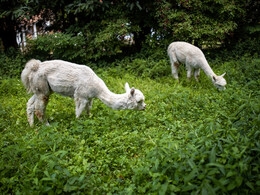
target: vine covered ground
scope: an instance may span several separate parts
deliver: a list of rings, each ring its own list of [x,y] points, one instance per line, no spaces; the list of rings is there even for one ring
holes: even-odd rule
[[[93,68],[98,75],[104,80],[110,90],[116,93],[124,93],[124,86],[125,82],[141,90],[145,95],[147,107],[146,111],[114,110],[107,107],[99,100],[95,98],[90,118],[83,114],[80,119],[75,119],[74,100],[53,94],[46,111],[51,126],[45,126],[37,122],[33,128],[29,127],[26,117],[26,103],[31,96],[27,93],[18,77],[0,79],[0,88],[0,192],[4,194],[60,194],[64,193],[77,194],[249,194],[255,194],[260,191],[260,161],[259,157],[260,145],[260,96],[259,89],[260,83],[259,58],[246,56],[236,60],[216,61],[212,68],[219,75],[226,72],[227,90],[219,92],[202,71],[200,82],[186,81],[186,71],[182,65],[180,83],[175,82],[170,73],[170,65],[168,60],[153,61],[148,59],[136,59],[122,62],[110,68]]]

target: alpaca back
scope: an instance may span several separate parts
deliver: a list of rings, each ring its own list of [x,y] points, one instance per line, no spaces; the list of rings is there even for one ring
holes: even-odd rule
[[[40,94],[48,96],[51,92],[55,92],[61,95],[66,96],[74,98],[75,92],[82,95],[80,96],[86,96],[94,97],[102,91],[108,90],[106,86],[102,80],[94,73],[92,69],[84,65],[80,65],[60,60],[54,60],[41,62],[37,60],[30,60],[26,65],[21,75],[22,82],[29,93]]]
[[[167,51],[169,56],[171,60],[186,64],[187,66],[187,63],[192,66],[194,66],[197,68],[201,68],[204,66],[202,65],[207,65],[207,61],[202,51],[197,47],[193,45],[186,42],[174,42],[170,44]]]

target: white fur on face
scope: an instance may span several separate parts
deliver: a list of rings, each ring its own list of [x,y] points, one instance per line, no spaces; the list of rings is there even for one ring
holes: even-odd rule
[[[128,109],[141,110],[145,110],[146,106],[145,102],[144,104],[145,98],[143,94],[140,90],[133,88],[129,89],[131,88],[129,86],[127,82],[125,85],[126,92],[128,93],[128,99],[127,106],[128,104]]]
[[[226,89],[225,86],[227,83],[223,76],[226,74],[222,74],[224,75],[213,77],[213,79],[212,80],[215,87],[220,90],[225,90]]]
[[[134,109],[139,110],[145,110],[146,106],[146,104],[144,102],[145,98],[141,91],[140,91],[137,89],[136,89],[134,94],[135,98],[134,97],[136,104],[136,108]]]

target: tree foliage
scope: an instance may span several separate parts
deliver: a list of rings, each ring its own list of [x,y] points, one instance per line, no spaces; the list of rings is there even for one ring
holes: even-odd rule
[[[5,0],[1,0],[1,11],[0,20],[4,25],[0,26],[2,42],[6,43],[7,38],[14,39],[14,33],[10,34],[5,32],[11,32],[13,27],[18,23],[17,18],[24,15],[30,17],[44,9],[51,9],[55,15],[55,23],[52,27],[55,31],[59,30],[64,33],[71,33],[76,35],[80,32],[85,38],[85,43],[87,55],[87,59],[97,60],[98,59],[107,59],[119,54],[125,55],[127,51],[139,51],[143,46],[156,47],[160,46],[165,47],[172,41],[181,40],[195,43],[200,46],[205,45],[212,46],[223,43],[229,43],[237,35],[241,38],[246,33],[240,33],[245,26],[251,25],[254,31],[253,35],[258,34],[259,30],[257,16],[258,2],[250,0],[233,1],[215,0],[155,0],[157,1],[115,0],[111,1],[105,0],[95,0],[89,1],[77,0],[72,2],[67,0],[55,0],[51,1],[35,0],[25,0],[21,1],[13,0],[9,1]],[[135,43],[130,45],[121,39],[132,34]]]
[[[210,45],[215,44],[219,42],[225,41],[225,38],[231,34],[238,26],[238,19],[242,21],[246,15],[246,11],[245,7],[246,1],[230,1],[210,0],[206,1],[194,0],[181,0],[171,3],[167,0],[157,1],[158,7],[156,14],[156,17],[160,28],[159,31],[166,30],[165,36],[168,32],[172,38],[186,41],[190,42],[195,41],[196,43],[203,44],[207,43]]]

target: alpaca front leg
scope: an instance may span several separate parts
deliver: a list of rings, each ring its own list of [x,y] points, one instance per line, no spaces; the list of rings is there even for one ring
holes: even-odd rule
[[[200,69],[195,69],[194,74],[195,80],[198,82],[199,81]]]
[[[88,102],[86,99],[75,98],[76,110],[76,118],[80,118],[79,117],[84,109],[85,109],[86,105]]]
[[[35,113],[40,122],[42,122],[42,124],[45,120],[45,113],[46,107],[48,103],[49,97],[44,95],[38,95],[36,96],[35,105]],[[48,120],[47,122],[46,120],[45,125],[49,125]]]
[[[28,100],[27,105],[27,119],[29,123],[29,124],[32,128],[34,121],[34,116],[35,106],[34,102],[35,104],[36,95],[34,95]]]
[[[187,79],[190,80],[191,78],[192,72],[192,68],[189,66],[186,67],[187,71]]]

